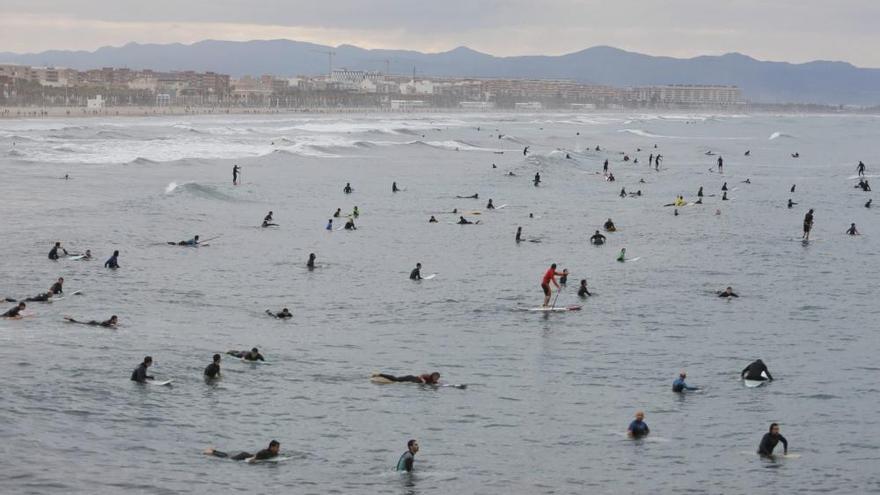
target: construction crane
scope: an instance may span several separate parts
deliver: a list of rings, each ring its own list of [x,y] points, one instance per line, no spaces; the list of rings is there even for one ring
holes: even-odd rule
[[[328,79],[332,74],[332,60],[334,55],[335,57],[336,52],[329,50],[323,50],[313,49],[310,51],[325,54],[328,56]]]

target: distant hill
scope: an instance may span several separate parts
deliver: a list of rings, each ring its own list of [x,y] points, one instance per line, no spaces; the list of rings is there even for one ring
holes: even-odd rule
[[[314,75],[328,73],[328,56],[322,52],[334,50],[333,67],[385,71],[387,63],[394,74],[410,74],[415,66],[418,77],[442,76],[465,77],[553,78],[621,87],[658,84],[719,84],[739,86],[749,100],[765,103],[806,103],[880,105],[880,69],[859,68],[844,62],[817,61],[801,64],[760,61],[738,53],[682,59],[650,56],[602,46],[560,56],[531,56],[497,57],[462,47],[446,52],[430,54],[403,50],[370,50],[348,45],[333,47],[288,40],[273,40],[240,42],[207,40],[189,45],[177,44],[144,44],[130,43],[121,47],[103,47],[93,52],[53,50],[35,54],[0,53],[0,62],[88,69],[110,66],[137,69],[214,71],[238,76],[247,74]]]

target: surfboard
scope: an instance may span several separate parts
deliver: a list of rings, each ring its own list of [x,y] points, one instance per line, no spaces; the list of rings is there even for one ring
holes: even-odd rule
[[[77,255],[73,256],[68,256],[67,259],[71,261],[76,261],[81,260],[86,256],[84,255]]]
[[[412,382],[395,382],[393,381],[378,375],[379,374],[375,374],[370,377],[370,382],[377,384],[391,384],[395,383],[410,384],[424,385],[429,386],[440,388],[453,388],[462,389],[462,390],[467,388],[467,384],[449,384],[445,383],[437,384],[420,384]]]
[[[508,206],[508,204],[503,204],[499,206],[494,209],[498,210],[502,209]]]
[[[265,361],[255,360],[248,360],[243,358],[239,358],[239,361],[245,364],[262,365],[271,365],[271,363]]]
[[[572,305],[570,306],[548,307],[524,308],[519,308],[522,310],[532,312],[557,312],[578,311],[582,309],[582,307],[578,305]]]
[[[173,383],[174,379],[170,379],[162,381],[158,380],[146,380],[144,383],[155,386],[168,386]]]
[[[762,386],[766,383],[768,383],[766,381],[754,380],[748,380],[744,379],[743,381],[744,385],[748,388],[754,388]]]
[[[269,463],[277,463],[286,461],[292,459],[291,457],[278,456],[273,458],[258,460],[254,457],[248,458],[243,461],[250,464]]]
[[[633,262],[637,261],[641,259],[641,257],[635,257],[633,258],[627,258],[626,261]]]
[[[436,277],[438,275],[435,273],[428,275],[424,277],[422,277],[422,280],[430,280]]]
[[[65,294],[59,297],[54,297],[48,300],[47,302],[53,302],[62,300],[70,296],[76,295],[81,293],[81,290],[78,290],[67,294]]]

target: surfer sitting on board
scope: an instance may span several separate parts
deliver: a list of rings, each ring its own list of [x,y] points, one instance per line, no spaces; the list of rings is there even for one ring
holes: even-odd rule
[[[432,215],[429,220],[428,223],[438,223],[438,220]]]
[[[422,278],[420,274],[421,267],[421,263],[417,263],[416,266],[411,272],[409,276],[410,280],[421,280]]]
[[[397,376],[380,373],[373,373],[371,378],[379,378],[387,380],[391,382],[403,382],[430,385],[438,385],[440,377],[440,372],[433,372],[429,374]]]
[[[55,295],[64,293],[63,292],[63,287],[64,279],[63,277],[59,277],[57,281],[50,287],[50,292]]]
[[[357,230],[355,225],[353,219],[349,218],[346,222],[344,226],[345,231],[346,230]]]
[[[81,324],[85,325],[94,326],[99,326],[107,328],[115,328],[117,325],[118,319],[116,315],[112,315],[109,319],[104,321],[100,322],[96,320],[91,320],[87,322],[75,320],[74,318],[67,316],[64,317],[65,320],[71,323]]]
[[[228,458],[235,461],[242,461],[250,459],[258,460],[266,460],[274,458],[278,456],[280,451],[280,443],[275,440],[271,440],[268,447],[269,448],[261,450],[255,454],[243,451],[233,456],[229,456],[229,454],[210,447],[203,451],[204,454],[222,458]]]
[[[582,298],[584,298],[588,296],[592,296],[587,287],[587,280],[583,278],[580,282],[580,286],[578,292],[578,296]]]
[[[605,230],[610,232],[614,232],[616,231],[616,227],[612,220],[612,219],[609,218],[604,224],[603,226]]]
[[[762,438],[757,453],[764,457],[771,457],[775,448],[779,442],[782,442],[784,449],[784,455],[787,454],[787,440],[779,432],[779,425],[776,423],[771,423],[769,430]]]
[[[266,313],[273,317],[277,319],[285,319],[290,318],[293,316],[288,309],[289,308],[283,308],[281,312],[273,313],[272,311],[267,309]]]
[[[333,215],[334,218],[337,218],[341,216],[341,208],[337,208]]]
[[[852,236],[856,235],[860,235],[860,234],[856,228],[856,227],[855,223],[851,223],[851,227],[846,231],[846,234]]]
[[[248,351],[234,351],[236,350],[227,351],[226,355],[227,354],[240,359],[247,361],[265,361],[264,357],[261,355],[256,347],[255,347]]]
[[[685,371],[681,371],[678,378],[673,382],[672,387],[672,391],[677,393],[681,393],[690,390],[698,390],[698,387],[693,387],[686,384],[685,380],[687,375]]]
[[[220,368],[221,354],[214,354],[213,356],[212,363],[207,366],[204,371],[204,376],[207,378],[212,379],[220,377]]]
[[[402,471],[411,472],[413,471],[414,457],[419,450],[419,443],[414,439],[412,439],[407,442],[407,451],[402,454],[396,466],[396,471]]]
[[[486,207],[486,209],[495,209],[495,207],[493,203],[493,200],[490,198]]]
[[[761,359],[759,359],[749,364],[741,373],[741,377],[746,380],[765,381],[772,381],[773,379],[768,369]]]
[[[261,225],[264,228],[272,226],[278,226],[278,224],[273,223],[273,212],[269,211],[267,215],[265,216],[263,221]]]
[[[725,290],[718,293],[718,297],[726,298],[735,297],[733,298],[738,298],[739,296],[735,293],[733,292],[732,287],[728,286]]]
[[[645,415],[643,411],[639,411],[635,414],[635,418],[628,427],[627,432],[628,435],[633,438],[640,438],[646,436],[651,432],[648,426],[644,421],[644,417]]]
[[[554,262],[545,273],[542,279],[541,286],[544,293],[544,301],[542,307],[548,307],[552,292],[550,286],[551,281],[559,290],[560,287],[555,278],[564,274],[556,271],[557,266]]]
[[[353,190],[349,183],[346,183],[346,185],[343,190],[345,194],[349,194],[352,193]]]
[[[26,308],[26,303],[22,302],[2,314],[2,317],[9,318],[21,318],[20,312]]]
[[[593,236],[590,237],[590,240],[591,244],[596,245],[602,245],[606,242],[606,237],[599,232],[599,230],[596,230]]]
[[[148,380],[152,380],[155,378],[153,376],[147,375],[147,368],[151,366],[153,361],[151,356],[146,356],[143,361],[133,372],[131,376],[131,380],[140,383],[144,383]]]
[[[626,248],[622,248],[617,258],[615,259],[619,262],[625,262],[626,260]]]

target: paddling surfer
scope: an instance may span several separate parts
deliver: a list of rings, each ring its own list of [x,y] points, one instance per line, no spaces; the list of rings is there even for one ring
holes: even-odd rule
[[[95,320],[91,320],[87,322],[75,320],[74,318],[68,316],[63,318],[67,321],[71,323],[86,325],[91,326],[98,326],[106,328],[115,328],[117,325],[118,319],[116,315],[112,315],[109,319],[101,322]]]
[[[206,455],[223,458],[228,458],[235,461],[242,461],[252,459],[258,461],[272,459],[278,457],[280,450],[280,443],[276,440],[272,440],[266,449],[261,450],[254,454],[244,451],[232,456],[225,452],[220,451],[210,447],[202,451]]]

